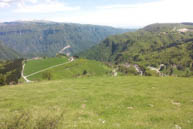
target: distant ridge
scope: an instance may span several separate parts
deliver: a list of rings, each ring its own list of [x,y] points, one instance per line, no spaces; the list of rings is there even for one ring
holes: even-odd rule
[[[181,24],[187,25],[189,25],[193,26],[193,22],[185,22]]]
[[[32,57],[41,56],[55,56],[56,53],[66,46],[69,45],[71,46],[70,53],[74,54],[89,48],[103,40],[107,37],[111,35],[120,34],[130,31],[131,30],[125,29],[120,29],[111,27],[103,26],[89,25],[85,25],[70,23],[60,23],[48,21],[17,21],[15,22],[5,22],[0,24],[0,40],[1,40],[9,47],[17,51],[21,52],[21,54],[28,58]]]

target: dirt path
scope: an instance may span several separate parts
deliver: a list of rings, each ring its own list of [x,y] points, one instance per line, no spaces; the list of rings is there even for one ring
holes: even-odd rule
[[[139,66],[135,64],[134,66],[136,70],[140,75],[141,76],[143,76],[143,72]]]
[[[60,64],[49,67],[39,71],[33,73],[26,76],[24,76],[24,72],[25,64],[23,66],[22,72],[22,76],[27,83],[31,82],[33,82],[27,79],[27,78],[36,74],[46,71],[50,69],[55,68],[59,66],[61,66],[67,64],[68,64],[74,61],[74,59],[75,58],[71,57],[69,62],[67,62]]]
[[[63,53],[66,49],[71,48],[70,44],[69,46],[68,44],[67,46],[60,50],[59,53]]]
[[[149,66],[148,68],[153,71],[156,71],[159,75],[160,73],[160,69],[158,68],[153,67]]]
[[[153,71],[157,71],[155,72],[157,73],[161,76],[166,76],[164,74],[160,72],[161,68],[161,67],[165,66],[162,64],[158,67],[160,68],[157,68],[149,66],[148,68]]]
[[[27,83],[31,82],[33,81],[28,80],[26,76],[24,76],[24,72],[25,64],[23,64],[23,67],[21,75],[23,78]]]

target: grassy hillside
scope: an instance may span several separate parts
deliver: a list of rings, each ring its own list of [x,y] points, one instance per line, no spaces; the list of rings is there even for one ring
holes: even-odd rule
[[[111,36],[106,39],[101,43],[85,52],[82,53],[82,57],[85,57],[89,59],[93,59],[103,61],[107,61],[116,63],[120,64],[121,63],[125,63],[138,64],[146,72],[148,66],[152,66],[158,68],[162,64],[164,64],[164,68],[162,70],[163,73],[168,75],[183,76],[193,76],[193,54],[192,50],[193,46],[192,47],[193,39],[193,25],[175,24],[153,24],[135,32],[131,32],[127,33],[121,35]],[[185,29],[190,29],[185,32],[181,32]]]
[[[102,26],[87,25],[73,24],[62,23],[50,22],[42,22],[36,21],[32,22],[28,21],[30,22],[11,22],[1,23],[0,26],[0,40],[4,41],[7,46],[19,52],[25,56],[25,57],[48,56],[55,56],[55,54],[68,45],[72,46],[71,47],[68,52],[75,53],[79,52],[88,48],[96,44],[108,36],[116,34],[120,34],[128,31],[130,30],[124,29],[118,29],[110,27]]]
[[[64,63],[68,61],[68,59],[64,57],[56,57],[54,58],[47,58],[43,59],[42,57],[42,59],[32,60],[26,61],[25,66],[24,75],[26,76],[33,73],[49,67],[60,64]]]
[[[4,129],[46,129],[50,128],[63,129],[137,129],[192,129],[193,125],[193,93],[192,95],[193,87],[193,78],[180,78],[168,77],[164,78],[148,77],[120,77],[116,78],[112,77],[95,77],[93,78],[68,79],[57,81],[53,81],[18,85],[14,87],[4,87],[0,88],[0,127]]]
[[[0,41],[0,60],[7,60],[19,58],[20,55],[15,51],[11,49],[4,45],[2,41]]]
[[[100,62],[90,60],[82,59],[76,59],[75,61],[71,62],[67,61],[67,58],[63,58],[59,57],[60,58],[52,58],[37,60],[33,60],[27,61],[26,65],[25,66],[24,75],[27,76],[35,72],[37,72],[46,68],[60,64],[62,64],[66,62],[66,64],[52,68],[34,75],[33,75],[27,78],[30,80],[36,81],[39,80],[45,80],[49,78],[45,77],[49,75],[51,80],[55,80],[67,78],[87,77],[92,76],[104,76],[110,74],[111,76],[112,69]]]

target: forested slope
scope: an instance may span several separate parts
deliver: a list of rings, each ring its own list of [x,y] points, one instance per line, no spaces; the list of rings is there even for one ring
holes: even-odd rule
[[[0,60],[2,60],[9,59],[7,60],[12,59],[18,58],[21,56],[18,54],[19,53],[11,49],[4,45],[3,44],[0,40]]]
[[[118,29],[110,27],[102,26],[87,25],[75,24],[60,23],[52,22],[35,21],[33,22],[13,22],[1,23],[0,26],[0,40],[4,41],[5,44],[9,47],[19,52],[26,57],[45,56],[56,56],[54,55],[66,46],[69,45],[72,47],[67,51],[69,52],[73,54],[73,53],[77,53],[83,50],[87,49],[96,44],[110,35],[118,34],[123,33],[128,31],[130,30],[124,29]]]
[[[82,57],[85,57],[90,59],[94,59],[102,61],[113,62],[118,64],[123,63],[139,64],[144,70],[149,66],[158,67],[162,64],[166,67],[162,69],[165,74],[173,75],[186,76],[191,76],[193,72],[193,26],[188,24],[189,25],[181,24],[153,24],[137,31],[138,32],[129,32],[121,35],[111,36],[104,40],[103,42],[87,51],[81,53]]]

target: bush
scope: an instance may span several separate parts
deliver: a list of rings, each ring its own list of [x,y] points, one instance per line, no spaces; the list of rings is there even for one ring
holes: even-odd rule
[[[44,79],[51,80],[52,78],[52,74],[49,72],[44,72],[42,75],[43,80]]]
[[[21,76],[22,67],[22,63],[23,59],[15,59],[17,60],[9,61],[8,61],[1,63],[2,67],[0,70],[0,75],[1,73],[0,80],[0,85],[12,84],[17,84],[19,79]]]
[[[1,74],[0,75],[0,86],[5,85],[6,85],[6,76]]]
[[[118,71],[124,74],[131,75],[138,75],[139,74],[133,66],[128,67],[128,68],[124,66],[119,66],[119,67]]]
[[[87,74],[87,71],[85,69],[82,74],[85,75]]]
[[[147,76],[154,76],[159,77],[160,76],[158,72],[157,74],[157,72],[152,70],[146,69],[145,74]]]

